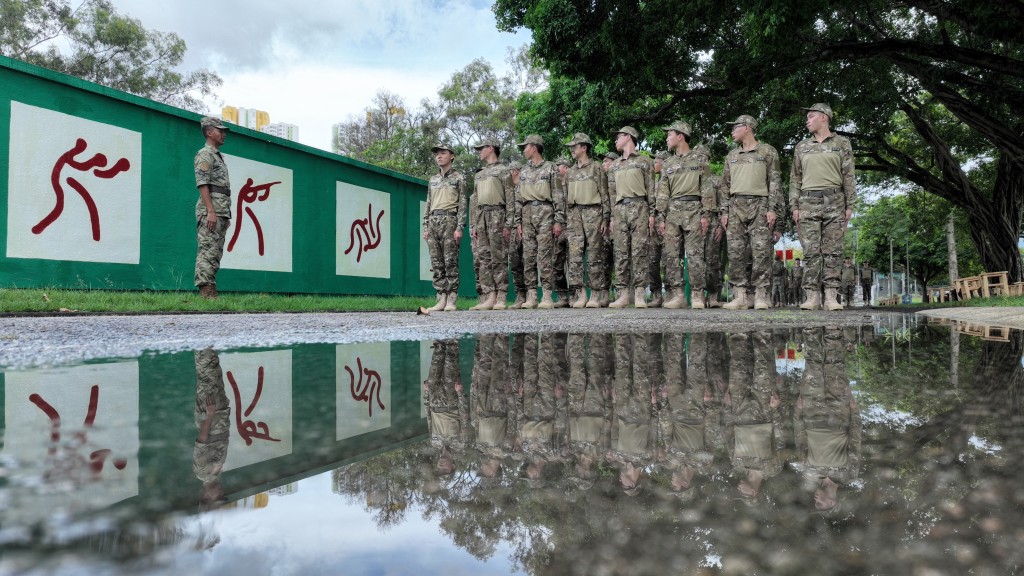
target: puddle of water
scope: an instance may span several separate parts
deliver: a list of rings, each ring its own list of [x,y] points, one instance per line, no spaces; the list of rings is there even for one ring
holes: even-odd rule
[[[689,334],[534,333],[434,341],[328,345],[168,354],[3,373],[0,470],[0,573],[223,573],[308,574],[409,572],[569,574],[672,573],[787,574],[1016,573],[1024,563],[1024,485],[1020,480],[1023,335],[1014,331],[969,331],[892,316],[862,327]]]

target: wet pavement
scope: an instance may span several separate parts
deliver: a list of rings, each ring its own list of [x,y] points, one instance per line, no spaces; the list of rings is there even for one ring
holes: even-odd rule
[[[362,327],[355,315],[325,315],[296,328],[295,338],[329,325],[343,342],[246,344],[193,350],[182,336],[144,328],[132,336],[141,354],[99,357],[105,346],[87,348],[90,335],[103,342],[112,326],[101,318],[90,330],[51,326],[72,352],[61,361],[12,365],[10,347],[35,341],[23,323],[4,323],[3,421],[0,473],[0,573],[139,574],[222,573],[297,574],[446,572],[456,574],[1013,574],[1024,566],[1024,486],[1021,467],[1024,333],[1007,328],[856,309],[841,314],[737,313],[674,315],[629,311],[591,317],[592,330],[572,330],[550,313],[508,314],[534,328],[498,333],[475,324],[500,315],[461,313],[413,320],[399,314]],[[206,327],[208,341],[221,342],[223,327]],[[243,330],[247,321],[273,325],[277,319],[237,317]]]

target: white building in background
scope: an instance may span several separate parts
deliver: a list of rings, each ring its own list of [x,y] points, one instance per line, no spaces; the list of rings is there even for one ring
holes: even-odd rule
[[[331,146],[332,152],[336,154],[340,154],[338,143],[340,136],[344,135],[344,132],[346,124],[344,123],[337,123],[332,125],[331,134]]]
[[[222,116],[223,120],[254,130],[260,131],[264,126],[269,125],[269,112],[241,107],[225,106],[222,110]]]
[[[269,134],[292,141],[298,141],[299,137],[299,127],[288,123],[279,122],[269,124],[261,128],[261,132]]]

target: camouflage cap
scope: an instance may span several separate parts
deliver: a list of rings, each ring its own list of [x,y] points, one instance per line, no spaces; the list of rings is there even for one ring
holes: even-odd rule
[[[572,162],[567,156],[561,156],[556,159],[555,164],[559,166],[567,166],[565,167],[571,166]]]
[[[202,131],[208,128],[215,128],[223,130],[230,130],[227,126],[223,124],[223,120],[219,118],[215,117],[203,117],[200,122]]]
[[[455,151],[452,148],[445,144],[439,142],[432,147],[431,150],[432,153],[436,153],[440,150],[445,150],[455,155]]]
[[[587,134],[581,132],[574,134],[573,138],[567,144],[567,146],[573,146],[579,144],[586,144],[593,148],[593,143],[590,138]]]
[[[735,121],[725,123],[730,126],[741,125],[745,125],[749,127],[753,130],[757,128],[759,122],[750,115],[740,115]]]
[[[488,146],[500,148],[500,143],[496,139],[490,138],[484,138],[476,145],[472,147],[476,150],[480,150]]]
[[[658,160],[664,160],[668,158],[670,154],[666,151],[659,151],[655,153],[654,158]]]
[[[670,125],[662,128],[665,131],[674,131],[688,136],[692,136],[692,129],[689,123],[684,121],[677,121]]]
[[[620,156],[615,152],[608,152],[601,156],[602,160],[603,159],[617,160]]]
[[[526,137],[522,143],[517,144],[518,148],[522,150],[528,145],[532,144],[535,145],[543,146],[544,144],[543,138],[539,135],[535,134],[531,134]]]
[[[516,161],[512,161],[508,163],[508,169],[511,170],[517,171],[522,169],[522,165],[520,162]]]
[[[630,126],[623,126],[622,128],[614,132],[611,134],[616,135],[622,133],[628,134],[628,135],[632,136],[635,140],[639,141],[640,137],[639,136],[639,132],[634,128]]]
[[[831,121],[834,117],[833,112],[831,108],[828,104],[824,103],[816,103],[809,107],[803,107],[799,109],[805,111],[816,111],[825,114]]]

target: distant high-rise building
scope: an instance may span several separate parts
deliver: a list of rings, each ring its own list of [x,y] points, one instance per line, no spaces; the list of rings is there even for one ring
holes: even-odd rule
[[[299,127],[295,125],[281,122],[269,124],[261,128],[261,132],[269,134],[292,141],[297,141],[299,136]]]
[[[269,112],[241,107],[225,106],[222,110],[222,119],[229,122],[254,130],[259,131],[270,122]]]
[[[333,125],[332,124],[331,139],[331,148],[333,153],[340,154],[341,152],[338,145],[340,137],[344,135],[346,123],[338,123]]]

